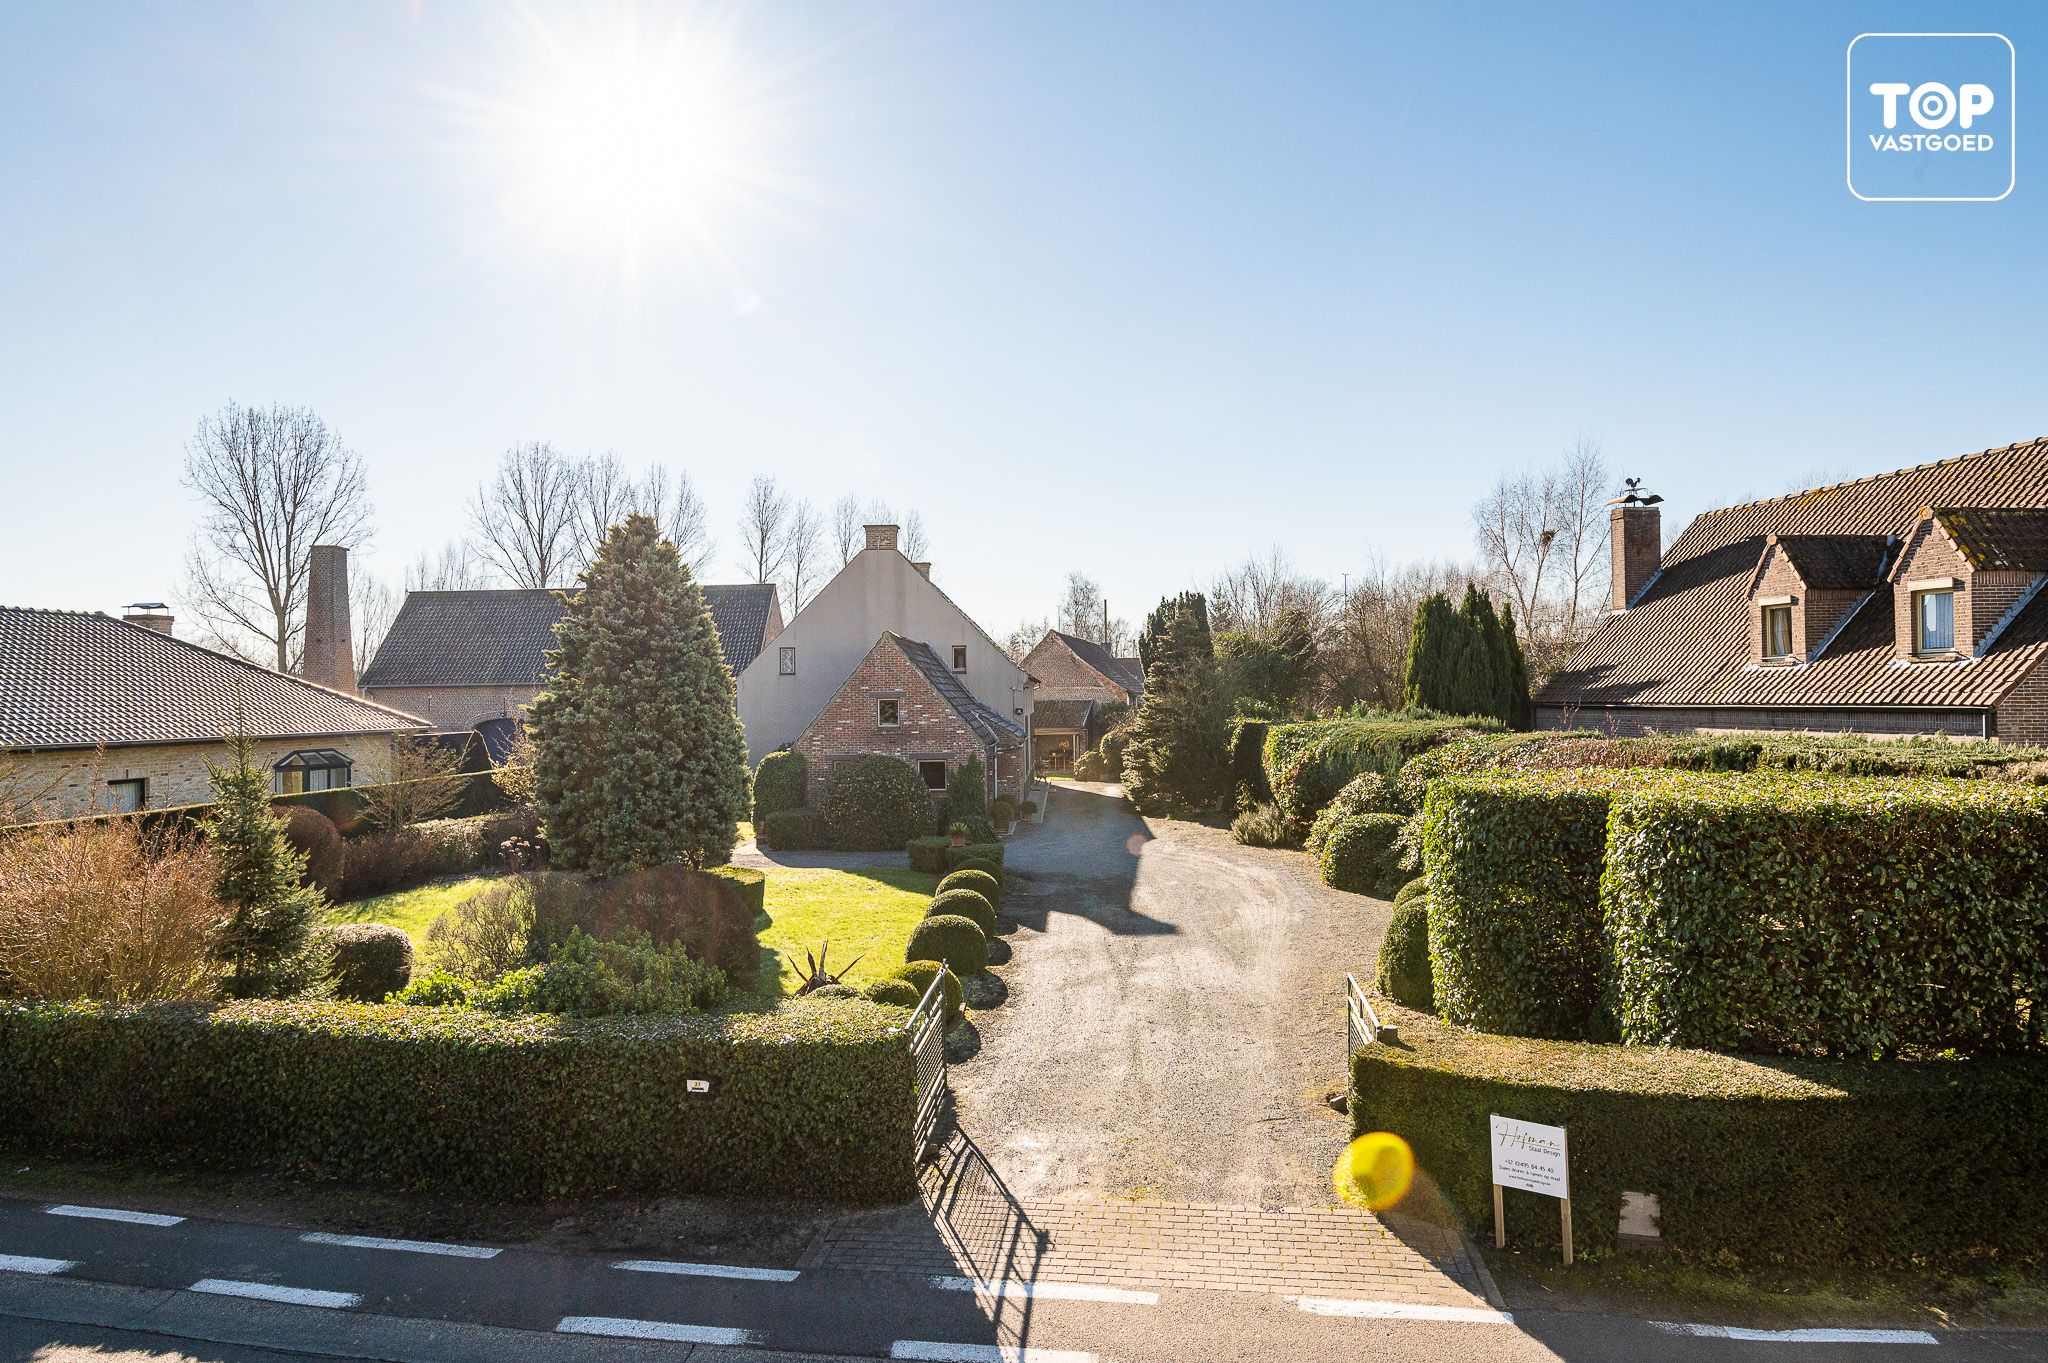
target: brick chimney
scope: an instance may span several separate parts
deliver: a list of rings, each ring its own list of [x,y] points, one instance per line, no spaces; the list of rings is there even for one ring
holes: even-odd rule
[[[166,604],[159,602],[139,602],[128,605],[121,619],[126,623],[153,630],[165,635],[173,635],[174,617]]]
[[[311,551],[308,584],[306,624],[301,675],[307,679],[348,693],[356,690],[356,673],[352,655],[347,548],[340,546],[315,545]]]
[[[1626,610],[1660,568],[1662,551],[1660,510],[1656,504],[1644,504],[1632,493],[1611,510],[1611,554],[1612,610]]]
[[[913,561],[913,566],[920,574],[929,579],[931,575],[932,562],[928,561]]]
[[[865,548],[869,550],[898,550],[899,526],[892,524],[871,524],[865,526],[866,541]]]

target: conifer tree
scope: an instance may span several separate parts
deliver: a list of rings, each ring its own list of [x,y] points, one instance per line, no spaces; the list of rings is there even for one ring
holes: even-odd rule
[[[1511,603],[1503,602],[1499,615],[1506,665],[1503,679],[1507,692],[1507,706],[1506,721],[1511,728],[1526,731],[1533,726],[1527,663],[1515,625]]]
[[[1176,597],[1164,599],[1150,614],[1137,642],[1141,669],[1148,675],[1176,621],[1183,615],[1191,616],[1194,628],[1183,635],[1180,647],[1205,653],[1213,658],[1213,642],[1211,638],[1206,598],[1201,592],[1185,592]]]
[[[1451,688],[1462,631],[1458,616],[1445,593],[1430,593],[1418,605],[1404,672],[1404,698],[1407,706],[1451,712]]]
[[[284,839],[284,821],[272,812],[269,773],[256,760],[253,743],[238,723],[237,731],[226,736],[230,760],[226,765],[208,765],[216,802],[201,828],[218,867],[215,892],[228,914],[213,954],[228,966],[222,992],[237,998],[282,996],[302,992],[318,980],[321,963],[309,944],[313,926],[326,901],[318,889],[304,883],[305,857]]]
[[[1148,621],[1149,655],[1143,701],[1129,729],[1122,772],[1126,793],[1141,813],[1177,814],[1207,809],[1229,790],[1229,701],[1209,630],[1205,599],[1194,593],[1161,604]]]
[[[554,864],[604,877],[669,863],[701,867],[728,862],[750,799],[744,740],[735,707],[735,686],[701,589],[651,517],[637,512],[610,529],[558,625],[551,686],[531,706],[536,794]]]

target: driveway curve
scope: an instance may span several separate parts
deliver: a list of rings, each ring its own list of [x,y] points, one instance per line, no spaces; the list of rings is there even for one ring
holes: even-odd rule
[[[1009,994],[1003,1006],[980,1015],[982,1054],[954,1071],[958,1123],[1017,1197],[1028,1200],[1074,1195],[1268,1207],[1319,1205],[1329,1200],[1329,1170],[1347,1135],[1345,1119],[1328,1108],[1324,1095],[1344,1082],[1342,983],[1345,972],[1369,970],[1391,909],[1385,902],[1330,890],[1302,854],[1243,847],[1217,827],[1136,817],[1113,786],[1055,784],[1046,821],[1012,843],[1005,858],[1021,875],[1005,893],[1004,914],[1018,920],[1011,963],[999,969]]]

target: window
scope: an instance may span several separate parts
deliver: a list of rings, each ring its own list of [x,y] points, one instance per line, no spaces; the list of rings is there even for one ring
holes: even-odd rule
[[[1914,652],[1926,654],[1953,652],[1955,647],[1954,618],[1954,591],[1948,590],[1917,593],[1914,599]]]
[[[144,778],[109,780],[109,811],[117,813],[137,812],[145,808],[147,783]]]
[[[943,761],[924,761],[919,764],[920,773],[927,788],[935,792],[944,792],[947,788],[947,778],[948,770],[947,763]]]
[[[1763,608],[1763,657],[1771,659],[1789,658],[1793,653],[1792,634],[1792,614],[1790,606],[1778,605]]]
[[[966,645],[954,645],[952,652],[952,669],[956,672],[965,672],[968,667]]]
[[[786,676],[796,675],[796,649],[792,646],[779,647],[779,674]]]
[[[344,754],[331,749],[296,751],[279,760],[274,766],[274,792],[278,794],[292,794],[350,787],[351,783],[352,762]]]
[[[877,702],[877,722],[882,727],[898,727],[900,701],[895,698],[879,698]]]

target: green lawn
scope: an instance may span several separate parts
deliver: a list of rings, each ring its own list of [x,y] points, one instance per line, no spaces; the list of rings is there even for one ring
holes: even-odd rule
[[[908,936],[925,911],[939,878],[930,874],[897,868],[852,870],[777,868],[768,870],[765,901],[769,923],[760,932],[761,944],[776,954],[782,991],[794,990],[797,979],[783,954],[792,952],[799,958],[830,940],[828,964],[836,968],[860,956],[847,981],[858,984],[887,973],[902,964]],[[413,937],[416,949],[424,946],[426,929],[436,918],[489,882],[485,877],[467,877],[331,907],[329,921],[383,923],[401,927]]]

